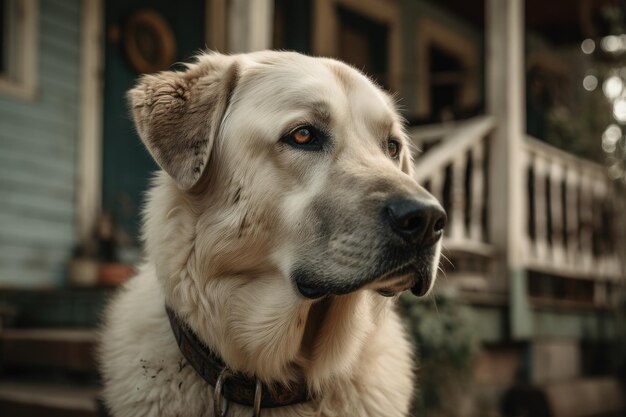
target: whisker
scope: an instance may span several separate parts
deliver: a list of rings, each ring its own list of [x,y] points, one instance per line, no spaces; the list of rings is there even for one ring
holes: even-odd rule
[[[435,308],[436,314],[439,315],[439,312],[436,298],[435,294],[435,290],[433,287],[432,293],[431,291],[430,297],[432,301]]]
[[[451,260],[443,253],[441,253],[441,258],[447,262],[452,269],[455,269],[455,267]]]
[[[444,279],[448,279],[446,271],[440,266],[437,267],[439,272],[441,272],[442,275]]]

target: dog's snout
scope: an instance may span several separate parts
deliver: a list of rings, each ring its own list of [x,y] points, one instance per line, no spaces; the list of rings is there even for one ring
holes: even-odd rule
[[[426,201],[422,201],[412,198],[397,198],[388,202],[386,206],[386,212],[393,230],[404,238],[421,247],[425,247],[433,245],[442,235],[446,223],[447,217],[445,212],[439,203],[433,200]]]

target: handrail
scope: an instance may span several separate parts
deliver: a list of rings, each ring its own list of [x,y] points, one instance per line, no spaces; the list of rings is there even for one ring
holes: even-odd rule
[[[461,122],[457,121],[451,121],[447,122],[409,127],[408,134],[415,145],[419,147],[424,143],[448,136],[452,132],[467,122],[463,121]]]
[[[416,158],[415,165],[415,179],[429,190],[444,206],[448,214],[448,223],[444,238],[445,246],[457,252],[466,252],[481,256],[490,256],[493,251],[487,240],[487,231],[483,220],[488,204],[486,196],[488,177],[486,170],[487,137],[495,127],[494,118],[487,116],[482,116],[457,124],[455,129],[451,131],[434,147],[424,155]]]
[[[590,160],[579,157],[548,144],[532,136],[527,135],[525,141],[523,142],[526,150],[536,154],[539,154],[547,158],[561,160],[566,163],[576,165],[585,170],[604,176],[606,175],[606,167]]]
[[[445,137],[441,144],[436,147],[423,156],[417,158],[415,166],[414,177],[419,181],[425,180],[434,170],[442,168],[451,163],[460,154],[466,152],[486,137],[495,127],[495,122],[493,117],[489,116],[479,116],[461,125],[455,130]]]
[[[528,136],[523,140],[518,156],[525,183],[523,190],[523,233],[519,237],[525,267],[530,273],[534,283],[541,281],[540,285],[529,285],[529,294],[536,299],[551,298],[554,285],[556,293],[564,292],[563,301],[569,301],[583,291],[588,302],[595,307],[607,305],[610,286],[624,274],[626,265],[619,255],[616,217],[624,205],[615,195],[615,185],[608,177],[606,168],[600,164],[575,156]],[[489,158],[490,134],[496,127],[494,117],[482,116],[467,121],[423,129],[413,129],[409,132],[414,142],[430,138],[434,145],[424,155],[415,157],[414,178],[432,193],[444,205],[449,219],[444,238],[444,245],[457,260],[479,257],[489,260],[506,248],[493,247],[489,236],[492,220],[502,213],[494,213],[488,191],[491,177],[501,174],[493,171]],[[486,291],[489,287],[489,272],[484,272]],[[475,278],[467,287],[477,287]],[[554,277],[543,281],[544,276]],[[459,279],[464,275],[460,270]]]
[[[527,182],[525,203],[528,209],[524,250],[525,265],[530,270],[573,278],[592,279],[596,282],[620,278],[622,271],[621,262],[618,258],[615,244],[617,240],[614,223],[615,207],[614,185],[608,177],[606,168],[601,165],[570,154],[531,137],[527,137],[524,145],[523,164]]]

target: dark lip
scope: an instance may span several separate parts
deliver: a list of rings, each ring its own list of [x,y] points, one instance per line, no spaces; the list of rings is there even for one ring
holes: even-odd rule
[[[431,277],[420,274],[418,266],[412,262],[402,265],[387,272],[372,283],[376,286],[376,291],[381,295],[387,297],[392,297],[406,290],[410,289],[413,294],[417,296],[422,296],[426,294],[430,286]],[[389,283],[389,286],[385,286],[385,283]]]
[[[430,288],[433,278],[430,268],[431,258],[434,254],[430,250],[408,253],[391,252],[386,256],[395,260],[391,262],[384,262],[388,265],[379,265],[380,269],[375,273],[364,279],[354,279],[350,281],[339,283],[330,279],[315,279],[315,275],[309,275],[307,268],[297,267],[291,273],[291,278],[301,296],[311,300],[320,299],[330,295],[339,296],[351,293],[361,289],[366,289],[376,292],[382,296],[391,297],[410,289],[414,295],[420,297],[426,294]]]

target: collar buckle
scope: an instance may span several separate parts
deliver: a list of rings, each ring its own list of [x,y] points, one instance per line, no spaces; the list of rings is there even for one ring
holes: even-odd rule
[[[228,367],[224,367],[221,371],[216,381],[213,394],[214,410],[214,415],[217,417],[226,417],[229,409],[229,401],[223,397],[222,392],[224,384],[227,378],[233,375],[233,373]],[[260,417],[261,413],[262,385],[261,381],[257,378],[255,378],[255,388],[253,404],[253,412],[252,417]]]

